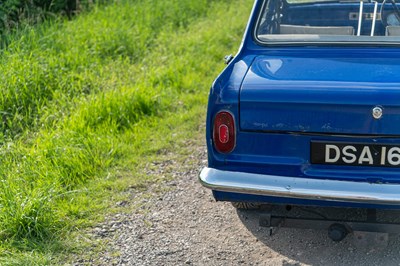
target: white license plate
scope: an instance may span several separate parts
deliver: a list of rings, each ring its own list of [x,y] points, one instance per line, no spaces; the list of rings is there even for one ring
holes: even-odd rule
[[[311,163],[316,164],[350,165],[357,166],[396,167],[400,167],[400,145],[371,144],[349,143],[330,142],[312,141],[311,144]]]

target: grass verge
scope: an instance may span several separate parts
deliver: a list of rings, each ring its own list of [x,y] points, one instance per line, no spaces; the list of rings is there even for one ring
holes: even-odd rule
[[[75,241],[79,230],[93,224],[103,217],[128,187],[142,187],[163,177],[146,174],[142,166],[171,152],[183,156],[190,153],[187,143],[198,137],[199,123],[203,123],[208,90],[214,78],[223,67],[222,56],[237,49],[251,6],[251,0],[237,1],[188,0],[138,1],[120,1],[98,8],[71,21],[60,21],[25,29],[25,33],[11,42],[6,50],[0,52],[0,86],[4,89],[0,99],[2,122],[0,128],[0,182],[3,192],[0,196],[0,263],[5,264],[45,264],[58,263],[60,255],[78,251],[80,244]]]

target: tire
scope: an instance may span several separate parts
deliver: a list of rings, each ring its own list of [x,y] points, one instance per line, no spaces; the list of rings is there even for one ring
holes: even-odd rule
[[[232,205],[237,209],[248,210],[252,210],[259,209],[261,205],[257,203],[249,202],[231,202]]]

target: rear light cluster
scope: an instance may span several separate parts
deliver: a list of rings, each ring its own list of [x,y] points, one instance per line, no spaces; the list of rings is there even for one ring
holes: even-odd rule
[[[213,140],[215,149],[219,152],[224,153],[230,153],[235,147],[236,140],[236,136],[234,119],[233,115],[229,112],[225,111],[220,111],[222,112],[217,113],[214,120],[213,131]]]

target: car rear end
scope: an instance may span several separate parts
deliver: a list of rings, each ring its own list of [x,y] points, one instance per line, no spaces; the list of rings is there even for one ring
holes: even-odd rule
[[[210,92],[207,123],[208,166],[201,171],[200,179],[203,185],[212,189],[216,200],[260,203],[381,208],[400,208],[400,89],[400,62],[399,37],[388,34],[388,20],[389,12],[396,12],[382,3],[342,2],[291,2],[270,0],[256,2],[242,46],[237,56],[215,81]],[[386,13],[377,13],[382,8]]]

